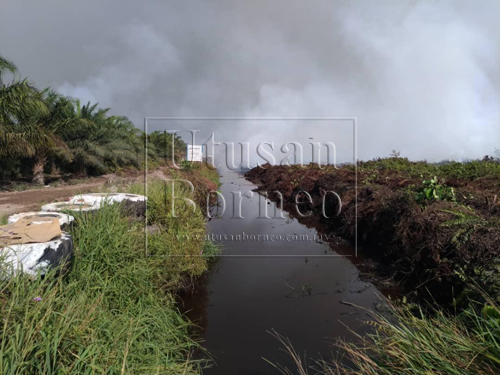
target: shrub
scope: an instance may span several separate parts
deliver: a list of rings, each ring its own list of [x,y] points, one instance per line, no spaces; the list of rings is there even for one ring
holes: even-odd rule
[[[437,200],[454,201],[456,200],[454,188],[450,187],[445,187],[444,182],[440,184],[437,177],[435,175],[432,179],[423,181],[423,187],[419,191],[416,197],[417,202],[422,203],[428,201]]]

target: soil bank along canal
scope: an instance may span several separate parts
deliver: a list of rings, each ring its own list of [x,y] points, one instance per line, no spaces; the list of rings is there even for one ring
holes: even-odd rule
[[[366,312],[361,309],[342,303],[347,302],[364,307],[371,308],[381,303],[381,295],[373,285],[360,280],[358,271],[349,258],[339,254],[328,244],[318,239],[316,230],[308,228],[284,213],[285,219],[274,219],[274,203],[267,204],[269,219],[259,218],[259,195],[248,193],[256,187],[240,174],[233,172],[223,172],[221,190],[227,204],[224,216],[209,221],[209,231],[223,248],[222,253],[207,276],[201,279],[192,295],[183,298],[183,304],[189,318],[199,325],[204,345],[214,357],[216,365],[203,374],[280,374],[262,358],[294,368],[287,354],[280,350],[280,343],[267,332],[274,329],[280,334],[289,338],[297,351],[308,358],[330,358],[332,349],[330,345],[339,337],[354,337],[349,328],[361,334],[368,328],[361,322],[368,319]],[[242,191],[241,211],[243,219],[233,218],[233,192]],[[346,254],[345,247],[341,253]]]

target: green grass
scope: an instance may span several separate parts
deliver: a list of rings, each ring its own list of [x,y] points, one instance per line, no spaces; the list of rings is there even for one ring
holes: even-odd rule
[[[175,201],[175,218],[172,211],[172,185],[163,181],[153,181],[148,184],[148,224],[154,224],[160,227],[161,231],[148,235],[148,254],[162,270],[159,276],[161,285],[165,288],[174,290],[189,284],[206,270],[208,266],[208,259],[202,256],[204,244],[205,228],[205,220],[201,208],[198,204],[195,212],[180,199]],[[176,183],[174,189],[175,197],[194,199],[187,185]],[[144,189],[144,184],[138,183],[129,188],[131,192],[141,194]]]
[[[159,225],[160,233],[149,237],[149,254],[144,251],[144,224],[123,216],[117,206],[105,206],[94,215],[76,215],[76,223],[73,233],[75,245],[75,258],[71,270],[66,276],[49,275],[43,279],[31,280],[24,276],[0,279],[0,314],[2,318],[2,328],[0,332],[0,374],[110,374],[199,374],[205,362],[191,360],[191,355],[200,345],[188,337],[189,323],[182,317],[176,307],[172,292],[182,286],[183,280],[197,277],[207,268],[209,256],[216,250],[202,239],[183,241],[176,239],[175,234],[185,233],[205,235],[204,220],[199,210],[195,214],[179,209],[179,218],[173,218],[167,211],[161,181],[149,185],[149,198],[150,224]],[[41,297],[42,301],[34,301],[35,297]],[[203,252],[205,256],[194,256]],[[135,185],[131,190],[140,189]]]
[[[203,256],[207,259],[213,259],[217,256],[220,255],[221,251],[222,251],[220,245],[215,244],[214,242],[206,240],[203,244],[203,249],[202,247],[203,252]]]
[[[211,169],[211,167],[206,165],[203,165],[199,170],[199,174],[203,177],[207,178],[209,180],[219,186],[220,184],[219,176],[217,170]]]
[[[291,341],[275,332],[271,333],[277,338],[293,358],[297,366],[296,372],[276,365],[283,374],[378,375],[408,374],[413,375],[450,375],[491,375],[500,373],[500,312],[497,305],[489,304],[480,311],[470,309],[457,316],[452,316],[437,309],[430,314],[424,314],[419,308],[415,313],[415,307],[406,305],[391,306],[390,314],[373,314],[373,321],[367,322],[374,328],[374,332],[364,337],[358,335],[359,343],[341,341],[337,344],[338,354],[333,360],[320,360],[308,365],[293,348]]]
[[[362,161],[358,163],[358,171],[361,172],[384,170],[404,172],[409,178],[416,177],[432,178],[433,176],[437,176],[448,179],[455,178],[472,180],[483,177],[489,177],[500,178],[500,162],[490,161],[475,160],[467,162],[444,162],[439,164],[422,161],[411,161],[406,158],[400,158],[393,157],[389,158],[379,159],[368,161]]]
[[[426,316],[420,311],[415,317],[409,308],[401,307],[394,310],[400,324],[394,324],[386,318],[378,315],[374,324],[376,328],[376,333],[365,338],[365,346],[345,343],[341,345],[346,351],[349,358],[356,366],[356,370],[348,369],[341,365],[336,368],[354,374],[393,374],[397,373],[412,374],[455,374],[471,375],[494,374],[500,372],[500,319],[486,316],[470,311],[466,313],[467,323],[462,318],[450,316],[439,310],[433,316]],[[370,361],[364,360],[368,356],[372,357]]]

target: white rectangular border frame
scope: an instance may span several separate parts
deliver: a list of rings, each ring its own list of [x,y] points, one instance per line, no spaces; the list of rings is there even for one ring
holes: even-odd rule
[[[148,185],[147,181],[148,171],[148,154],[147,150],[148,138],[148,122],[151,121],[348,121],[352,123],[353,129],[353,162],[355,169],[355,239],[354,237],[355,252],[354,256],[358,257],[358,169],[357,146],[357,117],[144,117],[145,150],[144,153],[145,167],[144,177],[145,193],[146,198],[148,194]],[[303,257],[306,255],[245,255],[229,254],[227,255],[221,254],[217,257]],[[147,228],[148,212],[147,204],[146,203],[145,218],[145,252],[148,256],[148,232]],[[307,257],[315,258],[318,257],[349,257],[352,255],[307,255]],[[189,256],[187,255],[176,255],[179,256]]]

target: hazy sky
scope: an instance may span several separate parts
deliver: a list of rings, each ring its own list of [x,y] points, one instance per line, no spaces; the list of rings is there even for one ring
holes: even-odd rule
[[[27,76],[41,87],[49,86],[63,93],[112,107],[113,113],[126,115],[141,127],[145,116],[215,116],[358,117],[358,154],[363,159],[387,155],[395,148],[410,158],[431,160],[473,158],[493,153],[500,145],[500,1],[486,1],[344,1],[205,1],[43,0],[0,0],[0,53],[17,64],[23,76]],[[307,134],[319,139],[325,133],[312,127]],[[304,132],[304,123],[290,126],[290,132]],[[244,129],[250,139],[262,130]],[[275,133],[270,141],[280,139]]]

